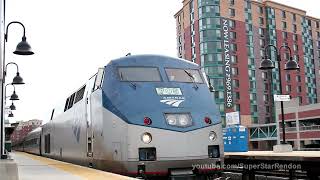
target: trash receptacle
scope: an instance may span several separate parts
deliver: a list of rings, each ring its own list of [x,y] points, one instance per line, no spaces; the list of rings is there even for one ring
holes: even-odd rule
[[[239,125],[236,125],[232,126],[228,126],[224,129],[223,130],[224,151],[227,152],[247,152],[248,150],[248,135],[247,128],[243,126]]]
[[[11,141],[5,141],[5,150],[8,150],[6,151],[11,152],[12,148],[12,144]]]

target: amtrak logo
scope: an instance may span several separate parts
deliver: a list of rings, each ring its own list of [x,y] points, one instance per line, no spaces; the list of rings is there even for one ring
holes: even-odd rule
[[[179,107],[180,104],[185,101],[184,97],[165,97],[161,100],[160,101],[160,102],[166,104],[170,106],[177,107]]]

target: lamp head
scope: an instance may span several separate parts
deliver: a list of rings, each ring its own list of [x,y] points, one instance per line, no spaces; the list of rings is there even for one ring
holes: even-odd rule
[[[8,117],[14,117],[13,113],[11,111],[10,114],[9,113]]]
[[[288,70],[296,70],[300,69],[300,68],[297,62],[291,58],[290,59],[285,65],[285,68],[283,69]]]
[[[13,101],[12,104],[9,106],[11,110],[16,110],[16,108],[14,104],[13,105]]]
[[[19,100],[19,98],[15,91],[13,91],[13,93],[10,98],[10,100]]]
[[[19,72],[17,72],[15,78],[14,76],[13,81],[14,82],[10,83],[16,85],[25,84],[23,81],[23,79],[20,75]]]
[[[26,42],[26,37],[24,37],[26,36],[22,37],[22,41],[17,45],[16,50],[12,53],[19,55],[33,55],[34,53],[31,49],[31,47],[27,41]]]
[[[266,57],[262,60],[262,61],[260,65],[259,69],[264,70],[272,69],[275,68],[274,64],[271,60]]]

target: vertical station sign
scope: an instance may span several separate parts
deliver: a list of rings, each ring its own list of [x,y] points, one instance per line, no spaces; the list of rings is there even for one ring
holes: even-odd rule
[[[225,107],[228,108],[233,108],[233,97],[232,84],[231,73],[232,75],[231,69],[231,65],[230,46],[230,29],[229,20],[224,18],[221,18],[222,30],[223,38],[222,42],[224,69],[224,75],[225,95]]]

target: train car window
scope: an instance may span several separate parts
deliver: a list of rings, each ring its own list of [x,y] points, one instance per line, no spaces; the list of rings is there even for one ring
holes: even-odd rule
[[[203,83],[203,80],[200,74],[199,70],[191,69],[179,69],[169,68],[165,68],[166,73],[168,77],[169,81],[179,82],[194,83],[192,82],[199,83]]]
[[[162,81],[161,78],[158,68],[154,67],[119,67],[118,70],[119,76],[121,81],[138,81],[153,82],[157,82]]]
[[[53,118],[54,113],[55,109],[53,109],[52,112],[50,120],[54,119]]]
[[[65,104],[64,112],[65,111],[68,109],[69,99],[68,97]]]
[[[79,90],[77,91],[74,104],[81,100],[83,98],[86,86],[84,86]]]
[[[103,78],[104,76],[104,68],[100,68],[99,67],[98,72],[96,76],[94,85],[93,90],[94,92],[97,88],[98,89],[101,87]]]
[[[45,153],[50,153],[50,134],[46,134],[48,135],[45,135]]]
[[[74,93],[70,96],[69,101],[68,109],[70,109],[73,105],[74,100],[75,96],[75,93]]]

